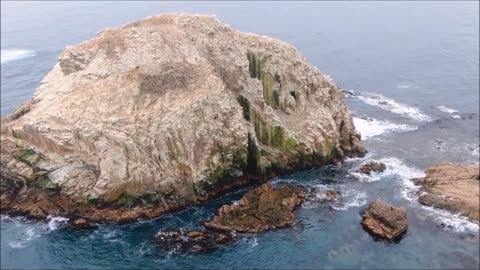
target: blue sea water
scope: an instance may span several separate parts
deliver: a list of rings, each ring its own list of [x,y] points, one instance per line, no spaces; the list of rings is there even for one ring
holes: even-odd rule
[[[429,164],[441,161],[471,163],[479,160],[479,2],[189,2],[5,2],[1,1],[1,114],[5,115],[30,98],[41,80],[55,64],[65,46],[77,44],[92,37],[105,27],[118,27],[127,22],[162,13],[183,12],[217,15],[218,19],[242,31],[253,32],[284,40],[296,46],[310,62],[332,77],[342,89],[351,90],[356,94],[345,99],[370,153],[365,159],[350,159],[342,165],[309,170],[273,179],[275,184],[287,181],[321,189],[333,189],[342,192],[343,200],[332,205],[309,199],[297,211],[297,223],[289,228],[258,234],[246,234],[238,241],[213,252],[201,254],[184,254],[158,250],[150,242],[151,236],[159,230],[178,228],[198,228],[201,220],[208,219],[220,205],[238,200],[247,189],[230,194],[213,201],[153,220],[124,225],[104,225],[95,230],[77,231],[63,228],[61,218],[55,217],[44,223],[2,216],[0,233],[1,239],[1,268],[92,268],[284,268],[288,269],[325,268],[446,268],[479,268],[479,226],[461,217],[419,205],[415,194],[416,188],[409,179],[420,176]],[[399,244],[374,241],[360,226],[360,213],[369,200],[383,198],[396,205],[408,208],[409,230]],[[361,177],[353,172],[365,160],[382,160],[387,166],[386,172],[368,177]]]

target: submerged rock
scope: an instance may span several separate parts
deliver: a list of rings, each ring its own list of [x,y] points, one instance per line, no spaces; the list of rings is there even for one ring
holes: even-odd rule
[[[339,197],[339,193],[335,191],[331,190],[327,190],[325,194],[326,200],[331,202],[335,201]]]
[[[358,171],[364,174],[370,175],[372,171],[375,172],[382,172],[386,169],[386,165],[384,163],[372,161],[362,165],[362,166]]]
[[[402,235],[407,231],[408,223],[406,209],[395,207],[381,200],[375,200],[369,204],[369,207],[363,212],[363,218],[361,223],[366,231],[367,231],[375,237],[387,240],[399,240]]]
[[[167,231],[160,231],[153,236],[153,241],[159,248],[170,251],[191,252],[207,251],[216,249],[221,246],[233,242],[236,238],[236,234],[232,232],[223,232],[206,230],[202,231],[198,230],[191,231],[187,231],[179,229],[181,230]]]
[[[416,184],[421,186],[418,192],[419,202],[425,205],[443,209],[466,216],[471,220],[478,222],[479,218],[480,208],[479,204],[480,200],[479,191],[480,187],[479,164],[464,165],[449,163],[439,163],[431,166],[427,169],[425,177],[413,179]]]
[[[285,227],[292,224],[295,219],[293,211],[295,207],[301,204],[305,195],[305,189],[299,186],[288,184],[283,185],[274,189],[269,182],[262,185],[246,193],[237,204],[222,206],[211,219],[202,223],[206,230],[199,230],[187,231],[183,230],[165,231],[159,231],[153,238],[153,242],[161,249],[185,252],[208,251],[229,243],[233,241],[237,238],[237,233],[256,233],[267,230]]]
[[[297,206],[301,204],[305,195],[305,189],[299,186],[286,184],[274,189],[270,183],[266,183],[261,186],[249,192],[241,198],[238,204],[230,205],[225,205],[219,209],[211,220],[204,222],[204,226],[209,229],[225,231],[248,232],[254,233],[272,229],[285,227],[292,224],[295,219],[293,211]]]
[[[284,42],[267,37],[238,31],[220,23],[213,17],[180,14],[157,16],[98,33],[94,39],[66,49],[59,58],[59,62],[43,80],[32,99],[1,122],[1,171],[3,212],[21,213],[41,218],[58,212],[85,217],[89,220],[128,221],[157,215],[217,196],[225,192],[253,182],[262,182],[276,175],[299,169],[322,165],[365,153],[341,93],[332,79],[307,62],[295,48]],[[32,198],[41,196],[41,206]]]
[[[315,201],[321,200],[321,201],[325,200],[329,202],[332,202],[342,198],[340,192],[332,190],[328,190],[324,191],[314,188],[307,192],[306,199],[309,200],[317,200]]]

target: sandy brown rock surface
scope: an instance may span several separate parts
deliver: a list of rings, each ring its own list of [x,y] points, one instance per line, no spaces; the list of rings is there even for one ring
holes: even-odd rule
[[[418,190],[419,202],[426,205],[448,210],[454,213],[459,213],[467,217],[473,221],[479,222],[480,206],[480,202],[479,191],[480,187],[479,164],[466,165],[449,163],[439,163],[431,166],[426,170],[426,177],[414,179],[414,182],[422,187]]]
[[[384,201],[380,200],[375,200],[369,204],[368,208],[363,212],[363,218],[361,223],[365,229],[374,236],[381,239],[390,240],[398,240],[406,231],[408,227],[407,212],[404,208],[395,207]]]
[[[127,24],[120,28],[101,31],[92,39],[66,49],[59,58],[59,62],[43,80],[31,100],[2,121],[1,140],[1,171],[3,211],[18,212],[24,211],[36,216],[58,213],[55,203],[36,209],[37,205],[21,206],[32,200],[24,196],[41,190],[47,201],[54,194],[61,197],[64,205],[73,205],[70,209],[84,209],[85,204],[103,210],[92,216],[103,217],[105,209],[154,209],[152,215],[207,199],[252,182],[262,182],[278,174],[341,160],[345,157],[361,155],[365,152],[340,92],[332,79],[307,62],[296,49],[287,43],[264,36],[240,32],[217,21],[214,17],[177,14],[158,16]],[[79,216],[89,219],[92,215],[81,212]],[[117,210],[127,213],[131,210]]]

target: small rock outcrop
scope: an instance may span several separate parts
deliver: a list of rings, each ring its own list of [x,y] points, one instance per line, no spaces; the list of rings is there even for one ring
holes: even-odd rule
[[[263,182],[276,175],[299,169],[322,165],[365,153],[341,93],[333,80],[308,63],[296,49],[287,43],[267,37],[238,31],[217,21],[214,17],[178,14],[158,16],[99,32],[95,38],[65,50],[59,58],[59,62],[43,80],[32,99],[1,122],[1,171],[3,212],[27,214],[40,217],[58,212],[73,213],[89,220],[104,217],[110,220],[130,220],[142,216],[157,215],[214,197],[247,184]],[[43,195],[46,203],[37,210],[38,204],[29,196]],[[132,214],[131,208],[145,213],[138,215]],[[56,200],[62,200],[59,211]]]
[[[237,237],[235,233],[231,232],[224,232],[205,230],[186,231],[181,229],[180,230],[168,231],[160,231],[152,237],[154,244],[161,249],[170,251],[189,252],[201,252],[213,250],[223,245],[233,242]]]
[[[159,231],[153,238],[153,242],[160,248],[166,250],[172,250],[184,252],[194,252],[211,250],[234,241],[237,237],[237,233],[257,233],[267,230],[286,227],[294,223],[295,217],[293,212],[296,207],[302,203],[306,193],[304,187],[288,184],[275,188],[274,189],[270,183],[266,183],[248,192],[239,200],[238,204],[228,205],[222,206],[210,220],[203,222],[204,230],[184,231],[186,230]]]
[[[272,229],[285,227],[292,224],[295,220],[294,209],[301,204],[305,195],[305,189],[299,186],[286,184],[274,189],[270,183],[266,183],[261,186],[249,192],[241,198],[238,204],[230,205],[225,205],[219,209],[213,218],[203,224],[207,229],[226,231],[246,232],[255,233]]]
[[[399,240],[402,235],[407,231],[408,225],[407,214],[406,209],[395,207],[381,200],[375,200],[369,204],[368,208],[363,212],[363,218],[361,223],[366,231],[367,231],[376,238],[388,240]]]
[[[432,165],[427,169],[425,177],[413,179],[416,184],[421,186],[418,192],[419,200],[421,204],[443,209],[466,216],[471,220],[475,222],[479,222],[480,208],[480,196],[479,198],[480,181],[479,164],[464,165],[449,163],[440,163]]]
[[[361,166],[358,172],[369,175],[372,173],[370,172],[382,172],[386,169],[386,165],[384,163],[372,161]]]

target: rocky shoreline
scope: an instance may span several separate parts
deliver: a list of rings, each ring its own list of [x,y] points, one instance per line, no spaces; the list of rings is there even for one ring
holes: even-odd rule
[[[450,163],[441,163],[431,165],[426,171],[425,177],[413,179],[413,181],[421,187],[417,193],[421,204],[447,210],[455,214],[460,214],[467,217],[472,221],[477,223],[479,222],[480,208],[480,164],[474,164],[466,165]]]

